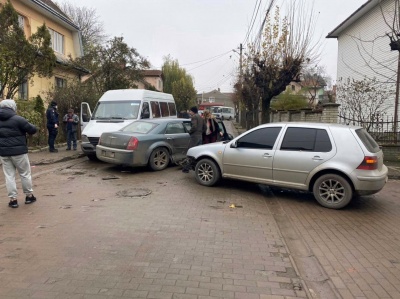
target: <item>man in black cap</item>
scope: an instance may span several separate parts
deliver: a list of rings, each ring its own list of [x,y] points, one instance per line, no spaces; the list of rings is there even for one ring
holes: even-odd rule
[[[191,128],[189,132],[190,136],[190,140],[189,142],[188,149],[202,144],[202,136],[206,129],[206,125],[204,119],[198,114],[198,110],[196,106],[192,107],[191,106],[189,113],[191,117]],[[183,166],[182,172],[187,173],[188,173],[190,169],[190,165],[191,164],[187,163]]]
[[[49,151],[52,152],[58,152],[54,145],[56,137],[57,137],[58,131],[59,122],[57,108],[57,103],[54,101],[52,101],[46,113],[47,121],[47,127],[49,135],[48,138]]]

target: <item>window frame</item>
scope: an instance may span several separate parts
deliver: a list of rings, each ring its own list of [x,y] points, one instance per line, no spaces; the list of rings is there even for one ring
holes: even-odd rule
[[[48,28],[49,31],[51,36],[51,46],[54,51],[59,53],[64,54],[65,53],[64,49],[65,47],[65,40],[64,35],[54,30],[55,29]],[[61,42],[61,46],[60,44]]]

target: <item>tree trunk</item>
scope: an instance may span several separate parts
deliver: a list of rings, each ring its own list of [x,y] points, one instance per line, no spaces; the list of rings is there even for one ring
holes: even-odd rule
[[[269,123],[270,121],[270,98],[265,98],[265,96],[262,100],[261,118],[261,122],[262,124]]]

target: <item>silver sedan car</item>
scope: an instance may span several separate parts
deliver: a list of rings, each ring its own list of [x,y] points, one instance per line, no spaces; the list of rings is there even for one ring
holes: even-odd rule
[[[190,137],[189,132],[191,125],[190,119],[181,119],[152,119],[136,121],[130,124],[118,131],[114,132],[103,133],[96,148],[96,155],[99,160],[113,164],[131,166],[147,166],[156,171],[165,169],[171,162],[176,163],[186,158],[187,151]],[[223,133],[225,139],[233,139],[227,132],[223,123],[220,120],[218,123]]]
[[[384,186],[387,181],[388,168],[383,164],[383,155],[382,151],[372,137],[362,127],[317,123],[274,123],[258,126],[227,142],[199,146],[189,149],[187,155],[194,169],[197,182],[206,186],[213,186],[219,181],[221,177],[241,180],[281,187],[310,191],[321,205],[328,208],[339,209],[344,207],[350,202],[354,195],[367,195],[379,192]]]

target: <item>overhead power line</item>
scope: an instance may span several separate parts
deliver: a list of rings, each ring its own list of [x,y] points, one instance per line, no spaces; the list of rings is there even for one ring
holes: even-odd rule
[[[241,43],[244,44],[248,41],[248,40],[250,36],[252,30],[258,14],[261,4],[261,0],[257,0],[257,1],[255,4],[254,11],[253,9],[253,14],[251,19],[249,28],[247,32],[243,42]],[[257,3],[258,2],[259,3],[257,7]],[[257,8],[257,12],[256,9],[256,7]]]
[[[194,64],[203,62],[216,58],[218,58],[227,54],[231,52],[232,50],[225,52],[221,54],[217,55],[207,59],[195,62],[183,64],[180,64],[180,66],[185,66]]]

